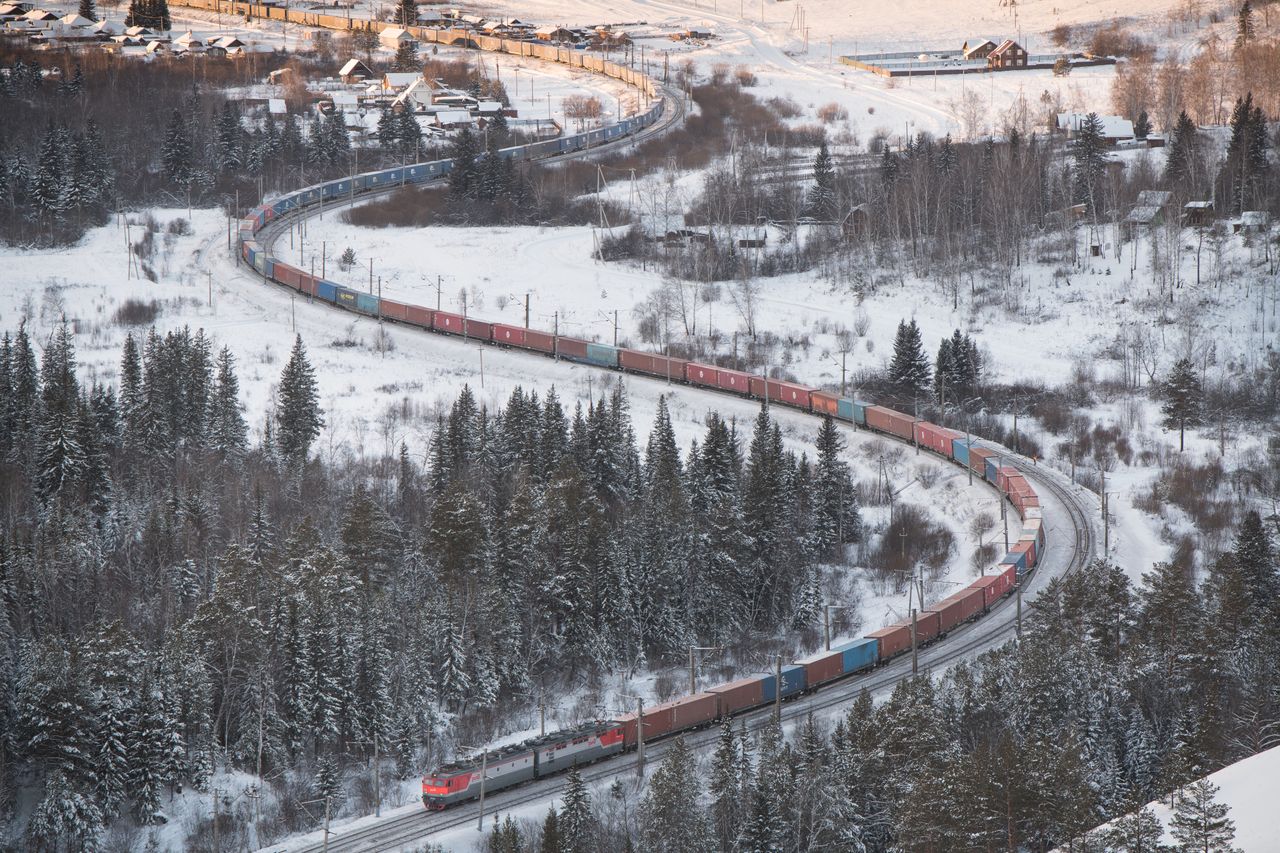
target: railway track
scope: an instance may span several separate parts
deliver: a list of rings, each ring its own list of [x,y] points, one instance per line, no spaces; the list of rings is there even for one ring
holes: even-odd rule
[[[1081,570],[1094,558],[1097,541],[1095,525],[1083,488],[1066,486],[1058,473],[1015,458],[1010,461],[1062,506],[1055,514],[1045,561],[1023,581],[1022,597],[1031,600],[1052,578]],[[387,818],[373,825],[333,830],[327,841],[294,848],[297,853],[365,853],[400,850],[429,839],[433,835],[476,823],[479,806],[473,801],[442,812],[415,811]],[[991,608],[985,616],[951,631],[945,638],[919,651],[918,662],[920,673],[940,671],[1006,644],[1018,634],[1019,606],[1015,596],[1008,596]],[[783,704],[781,714],[784,725],[799,722],[811,713],[820,714],[846,705],[864,690],[879,695],[913,674],[911,656],[905,655],[873,671],[839,681]],[[561,774],[486,796],[485,815],[499,815],[561,794],[566,778]],[[637,773],[637,755],[628,752],[583,769],[582,776],[591,785]],[[685,742],[695,751],[714,747],[719,735],[716,725],[684,735]],[[775,712],[771,705],[738,716],[752,733],[758,731]],[[670,738],[646,745],[646,764],[659,761],[670,748],[674,739]]]

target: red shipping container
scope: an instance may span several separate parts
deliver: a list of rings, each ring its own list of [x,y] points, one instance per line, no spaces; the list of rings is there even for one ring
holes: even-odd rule
[[[757,676],[709,688],[706,692],[716,695],[718,699],[718,717],[727,717],[741,710],[753,707],[763,703],[763,678]]]
[[[918,422],[914,425],[915,431],[915,440],[922,446],[948,458],[952,458],[952,441],[957,438],[964,439],[964,434],[933,424],[925,422]]]
[[[619,363],[622,368],[657,377],[681,380],[685,375],[685,369],[688,364],[686,360],[655,354],[639,352],[627,349],[619,349]]]
[[[527,330],[521,327],[517,327],[504,324],[493,324],[493,342],[506,346],[524,347],[526,342]]]
[[[940,632],[944,633],[949,631],[957,625],[972,617],[983,609],[984,603],[982,591],[977,589],[968,588],[947,598],[933,606],[929,609],[939,615]]]
[[[829,393],[815,390],[811,392],[811,399],[813,411],[817,413],[829,415],[834,418],[839,416],[838,403],[838,397]]]
[[[408,306],[402,303],[396,302],[391,300],[383,299],[380,304],[383,318],[404,322],[407,318]]]
[[[865,635],[865,637],[878,640],[880,661],[887,660],[911,648],[911,635],[909,625],[895,624]]]
[[[540,331],[530,330],[526,330],[525,341],[525,348],[532,350],[547,353],[553,353],[555,345],[555,339],[552,334]]]
[[[818,684],[835,679],[843,674],[843,651],[822,651],[794,662],[805,668],[806,684],[811,687]]]
[[[408,305],[406,313],[406,322],[428,329],[433,327],[433,320],[432,316],[433,312],[429,309],[414,305]]]
[[[302,272],[296,268],[284,263],[277,262],[274,266],[274,276],[276,280],[295,289],[299,289],[299,278]]]
[[[916,626],[917,645],[927,642],[937,637],[941,630],[939,614],[932,611],[917,612]],[[911,623],[909,619],[904,622],[908,627]]]
[[[971,588],[983,590],[984,606],[989,607],[997,600],[1011,590],[1016,576],[1016,567],[1006,564],[997,565],[997,573],[980,578],[972,584]]]
[[[300,275],[299,291],[312,296],[316,294],[317,289],[316,285],[318,280],[315,276],[305,272]]]
[[[554,342],[555,347],[554,351],[558,356],[573,359],[586,359],[587,344],[584,340],[566,337],[557,337]]]
[[[749,375],[743,372],[720,369],[717,373],[717,383],[718,387],[745,395],[750,393]]]
[[[791,406],[808,410],[810,406],[809,394],[811,389],[796,384],[773,379],[767,379],[757,376],[751,376],[749,380],[749,387],[751,395],[759,399],[766,399],[770,402]]]
[[[709,387],[718,387],[719,369],[707,365],[691,362],[686,367],[685,379],[690,383]]]
[[[718,708],[718,696],[712,693],[698,693],[645,709],[643,721],[645,742],[671,733],[685,730],[708,723],[716,719]],[[623,725],[625,742],[628,748],[636,743],[636,715],[630,712],[617,720]]]
[[[912,441],[914,437],[914,426],[915,418],[881,406],[868,406],[866,410],[866,418],[868,426],[896,436],[908,441]]]

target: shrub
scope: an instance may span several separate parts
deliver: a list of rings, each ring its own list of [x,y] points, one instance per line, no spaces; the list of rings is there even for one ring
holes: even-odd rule
[[[757,75],[746,66],[738,66],[735,72],[735,78],[739,86],[744,87],[753,87],[759,84]]]
[[[1155,51],[1152,45],[1121,26],[1119,22],[1112,22],[1111,24],[1096,31],[1090,43],[1089,50],[1094,55],[1135,58],[1151,57]]]
[[[147,301],[129,298],[124,301],[115,313],[114,318],[117,325],[124,326],[132,326],[151,325],[160,313],[160,304],[155,300]]]
[[[1058,47],[1065,47],[1069,42],[1073,34],[1070,25],[1059,23],[1050,30],[1050,36],[1054,45]]]
[[[838,121],[848,120],[849,115],[847,109],[835,102],[831,102],[826,104],[819,108],[817,114],[819,118],[823,123],[828,124]]]

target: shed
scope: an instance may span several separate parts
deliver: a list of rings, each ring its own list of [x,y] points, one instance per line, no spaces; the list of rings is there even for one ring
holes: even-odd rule
[[[1125,224],[1138,227],[1148,226],[1159,224],[1162,220],[1162,212],[1160,207],[1151,205],[1137,205],[1124,218]]]
[[[335,110],[343,112],[358,112],[359,102],[357,95],[351,92],[335,92],[331,95]]]
[[[1162,209],[1166,206],[1172,195],[1171,191],[1153,190],[1142,190],[1139,194],[1135,203],[1136,206],[1153,207]]]
[[[192,31],[188,30],[174,40],[174,45],[185,50],[198,50],[204,47],[204,42],[193,35]]]
[[[1183,224],[1189,226],[1199,226],[1208,224],[1214,218],[1214,202],[1210,200],[1186,202],[1183,207]]]
[[[1020,68],[1026,68],[1028,63],[1028,56],[1027,51],[1012,39],[1006,39],[986,56],[989,69],[1002,70]]]
[[[1232,222],[1233,233],[1264,233],[1269,230],[1271,218],[1269,211],[1243,211],[1239,218]]]
[[[358,59],[352,58],[344,64],[339,72],[339,77],[343,83],[349,84],[368,79],[374,76],[373,72],[366,66],[364,62]]]
[[[842,236],[846,239],[853,239],[865,236],[869,228],[870,214],[869,210],[865,204],[860,204],[853,207],[844,217],[841,222],[841,228]]]

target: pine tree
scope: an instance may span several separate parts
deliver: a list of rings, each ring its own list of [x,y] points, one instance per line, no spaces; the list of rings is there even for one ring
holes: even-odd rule
[[[407,156],[412,155],[416,160],[419,155],[422,136],[422,128],[412,111],[408,109],[404,109],[396,115],[395,121],[393,122],[396,144],[400,153]]]
[[[335,760],[331,757],[325,757],[319,761],[314,781],[314,785],[317,799],[323,801],[331,813],[336,812],[343,799],[343,794],[340,774]]]
[[[318,400],[318,386],[300,335],[295,340],[290,359],[282,374],[277,399],[276,419],[278,427],[276,436],[278,448],[285,459],[298,466],[305,463],[311,445],[325,424]]]
[[[384,108],[380,114],[376,133],[380,145],[386,152],[398,151],[398,129],[394,110]]]
[[[843,544],[861,541],[861,519],[858,504],[858,495],[847,463],[840,458],[845,446],[843,435],[830,417],[824,417],[817,436],[816,445],[818,455],[813,490],[815,543],[821,553],[829,554]]]
[[[682,736],[674,742],[650,781],[648,791],[640,807],[640,825],[645,849],[654,853],[681,853],[685,851],[710,849],[712,842],[699,797],[699,781],[694,758]]]
[[[1103,211],[1102,181],[1106,163],[1103,138],[1103,125],[1097,113],[1089,113],[1078,129],[1072,147],[1074,166],[1074,198],[1077,203],[1086,204],[1093,217],[1100,217]]]
[[[1252,4],[1249,0],[1244,0],[1237,17],[1237,34],[1234,46],[1238,49],[1255,40],[1255,28]]]
[[[402,27],[407,27],[416,26],[418,22],[418,15],[417,6],[415,0],[399,0],[397,8],[397,23]]]
[[[1173,817],[1170,822],[1170,830],[1181,851],[1200,853],[1237,853],[1238,849],[1231,845],[1235,835],[1235,824],[1228,817],[1230,806],[1216,802],[1217,787],[1207,779],[1200,779],[1186,788],[1175,804]]]
[[[1182,358],[1173,366],[1167,379],[1161,384],[1160,391],[1164,399],[1162,410],[1165,429],[1178,429],[1180,442],[1179,452],[1185,450],[1185,428],[1199,424],[1203,393],[1200,380],[1190,359]]]
[[[917,404],[920,399],[925,396],[930,384],[930,371],[928,359],[924,353],[919,329],[914,319],[909,322],[900,321],[895,339],[893,356],[889,367],[888,382],[896,398],[903,404]]]
[[[62,129],[49,125],[40,145],[35,176],[31,184],[31,200],[41,213],[55,218],[60,217],[67,205],[66,180],[70,170],[70,152],[64,145],[65,135]]]
[[[1151,809],[1145,807],[1134,813],[1119,818],[1109,830],[1106,836],[1107,850],[1117,853],[1155,853],[1160,850],[1159,843],[1163,833],[1163,827]]]
[[[12,428],[10,448],[10,460],[26,465],[34,462],[39,441],[38,431],[41,417],[40,376],[37,368],[35,354],[23,322],[19,328],[13,344],[11,367],[11,396],[9,404],[9,417]]]
[[[833,220],[836,216],[835,203],[836,199],[835,188],[835,172],[825,136],[813,163],[813,176],[814,186],[810,189],[809,206],[815,217],[824,221]]]
[[[555,808],[551,806],[546,817],[543,821],[539,853],[561,853],[562,849],[558,818]]]
[[[94,0],[80,0],[78,14],[87,19],[96,22],[98,19]]]
[[[740,750],[730,720],[726,719],[722,724],[720,737],[712,759],[708,789],[710,800],[710,819],[715,841],[721,853],[731,853],[736,840],[742,815],[741,810],[739,767]]]
[[[239,170],[243,163],[242,152],[244,144],[244,133],[239,112],[233,101],[228,100],[224,103],[216,124],[214,149],[216,167],[223,172],[233,172]]]

